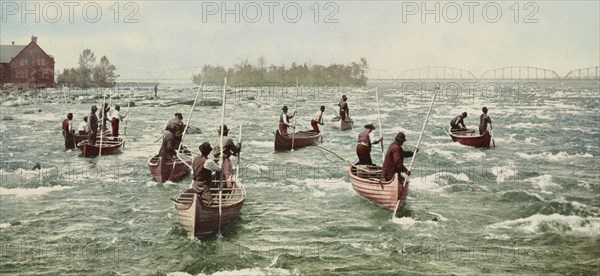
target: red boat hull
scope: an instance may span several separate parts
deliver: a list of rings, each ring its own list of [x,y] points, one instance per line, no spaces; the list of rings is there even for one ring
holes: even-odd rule
[[[185,162],[178,159],[167,162],[161,157],[156,155],[147,160],[147,164],[152,175],[155,181],[163,183],[167,181],[176,181],[187,175],[190,171],[190,167],[192,163],[191,159]]]
[[[452,132],[450,131],[448,132],[454,142],[457,142],[463,145],[476,147],[481,148],[486,148],[490,147],[491,137],[490,133],[486,131],[483,135],[479,135],[479,130],[468,130],[466,131]]]
[[[305,131],[297,132],[294,134],[290,134],[286,137],[281,136],[278,129],[275,134],[275,141],[274,145],[275,151],[288,151],[292,149],[292,143],[294,149],[316,145],[317,141],[320,137],[320,135],[314,131]]]
[[[111,138],[102,140],[102,144],[100,141],[96,141],[96,145],[89,145],[87,139],[77,144],[77,148],[80,149],[84,157],[93,157],[101,155],[108,155],[113,154],[119,151],[124,141],[120,138]]]

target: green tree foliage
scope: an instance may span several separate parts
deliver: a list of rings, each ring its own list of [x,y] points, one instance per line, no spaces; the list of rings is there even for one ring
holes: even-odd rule
[[[117,76],[116,73],[116,67],[112,65],[106,56],[104,56],[100,59],[100,63],[96,66],[96,58],[94,53],[89,49],[85,49],[79,56],[79,66],[75,68],[64,69],[62,73],[57,76],[57,83],[60,84],[84,88],[93,87],[111,87]]]
[[[271,65],[266,67],[266,60],[260,56],[256,65],[249,64],[248,60],[244,60],[230,68],[226,69],[221,66],[204,65],[200,74],[196,75],[192,75],[192,81],[196,84],[200,84],[201,80],[208,82],[218,83],[222,82],[224,77],[228,77],[228,83],[267,85],[278,84],[282,85],[295,84],[297,76],[301,85],[313,85],[316,83],[335,83],[342,86],[365,86],[367,81],[365,71],[368,67],[366,58],[361,58],[359,63],[353,62],[349,65],[336,64],[332,64],[326,67],[322,65],[312,65],[292,63],[291,67]]]

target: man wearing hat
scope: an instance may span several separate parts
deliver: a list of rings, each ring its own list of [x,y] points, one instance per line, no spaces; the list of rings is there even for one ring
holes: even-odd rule
[[[286,137],[288,136],[287,129],[289,127],[295,128],[288,122],[295,116],[296,112],[295,110],[292,115],[288,115],[288,107],[284,105],[281,110],[283,110],[282,111],[279,116],[279,132],[281,136]]]
[[[482,109],[482,113],[483,112],[480,116],[480,120],[479,129],[480,135],[483,135],[487,130],[487,125],[489,122],[491,128],[492,126],[492,121],[490,117],[489,117],[487,113],[488,111],[487,107],[484,106]]]
[[[359,159],[358,163],[355,165],[373,165],[372,160],[370,155],[372,146],[372,144],[378,144],[384,139],[381,137],[377,140],[375,140],[373,131],[375,128],[372,123],[367,123],[369,124],[364,125],[364,130],[358,134],[358,143],[356,148],[356,152]]]
[[[98,130],[98,118],[95,113],[98,110],[95,104],[91,108],[91,112],[88,116],[87,125],[88,123],[89,134],[89,138],[88,143],[91,145],[95,145],[96,141],[96,138]]]
[[[388,181],[392,180],[395,174],[398,173],[400,183],[404,183],[404,179],[401,175],[401,173],[412,174],[408,170],[403,164],[403,159],[414,156],[414,152],[410,151],[404,151],[402,148],[403,143],[406,141],[405,134],[400,131],[396,136],[394,141],[389,147],[386,153],[382,169],[382,174],[384,178]],[[403,188],[399,186],[399,197],[400,203],[398,208],[402,207],[407,197],[408,191],[408,181]],[[417,152],[418,148],[414,151]]]
[[[341,120],[345,121],[347,117],[348,119],[349,117],[349,109],[346,95],[343,95],[341,100],[338,104],[338,105],[340,108],[339,112],[341,119]]]
[[[120,113],[120,105],[116,104],[118,105],[115,105],[115,109],[112,114],[111,122],[112,128],[112,136],[117,137],[119,136],[119,123],[125,118],[127,114],[124,115]]]
[[[457,116],[450,121],[451,131],[462,131],[467,130],[467,129],[464,123],[464,118],[468,117],[467,116],[467,112],[463,112],[462,114]]]
[[[203,142],[199,147],[201,155],[197,157],[193,160],[192,166],[194,182],[194,190],[201,195],[202,201],[206,204],[212,203],[212,196],[210,191],[210,187],[212,183],[212,176],[213,172],[220,172],[221,170],[218,164],[208,157],[212,150],[213,150],[211,146],[208,142]]]
[[[232,139],[228,138],[228,131],[227,125],[223,125],[223,138],[222,142],[223,148],[223,162],[221,165],[221,169],[223,170],[223,174],[224,178],[227,182],[227,187],[232,189],[233,183],[232,184],[233,177],[233,166],[229,156],[237,156],[241,150],[241,142],[236,146]],[[221,150],[221,142],[217,139],[215,146],[212,151],[212,155],[213,155],[215,159],[219,159]],[[221,128],[217,128],[217,133],[221,136]]]

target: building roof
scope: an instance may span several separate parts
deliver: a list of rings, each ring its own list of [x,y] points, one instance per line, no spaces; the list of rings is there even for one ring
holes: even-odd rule
[[[8,63],[10,62],[12,58],[16,57],[27,45],[0,45],[0,63]]]

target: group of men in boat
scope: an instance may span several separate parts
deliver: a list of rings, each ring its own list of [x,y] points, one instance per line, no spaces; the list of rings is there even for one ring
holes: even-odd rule
[[[241,151],[241,142],[236,145],[228,136],[229,130],[226,124],[216,130],[219,137],[214,144],[214,149],[209,142],[204,142],[199,145],[200,155],[193,159],[192,166],[195,191],[200,194],[202,199],[205,204],[209,204],[213,201],[210,189],[212,185],[213,175],[220,176],[215,178],[225,180],[226,187],[230,189],[233,187],[233,167],[230,156],[238,156]],[[179,150],[183,135],[186,130],[185,124],[183,122],[183,117],[181,113],[175,113],[173,118],[167,123],[166,130],[160,150],[159,155],[164,161],[169,162],[177,158],[177,150]],[[221,160],[221,143],[223,146],[223,151],[222,162],[220,166],[215,160]],[[219,140],[221,136],[221,130],[223,134],[222,142]],[[211,154],[214,158],[209,158]]]
[[[279,124],[278,126],[279,134],[284,137],[288,137],[289,136],[287,128],[295,129],[295,126],[290,123],[291,119],[293,119],[296,114],[295,110],[292,115],[288,114],[289,109],[285,104],[281,110],[282,110],[279,116]],[[314,115],[311,119],[310,123],[312,127],[314,132],[318,134],[320,133],[319,125],[324,125],[323,117],[325,110],[325,106],[320,106],[320,108]],[[343,95],[341,99],[338,104],[339,108],[339,115],[342,120],[346,121],[351,120],[349,116],[349,109],[346,95]]]
[[[467,112],[463,112],[462,114],[455,117],[450,121],[451,132],[459,132],[468,130],[464,122],[464,119],[467,118]],[[479,134],[482,135],[487,131],[487,127],[489,123],[491,129],[493,128],[491,119],[487,113],[488,111],[487,107],[484,106],[482,109],[482,113],[480,116],[479,130]]]
[[[67,118],[62,121],[62,133],[65,140],[65,150],[70,150],[75,148],[75,135],[88,136],[88,143],[94,145],[96,142],[99,129],[108,130],[109,114],[111,119],[110,122],[112,130],[112,137],[119,137],[119,124],[127,115],[120,112],[120,107],[117,103],[114,108],[114,112],[110,113],[111,107],[105,102],[103,110],[100,115],[100,121],[96,115],[97,108],[95,104],[91,106],[91,111],[88,115],[83,117],[76,131],[73,128],[73,113],[67,113]]]

